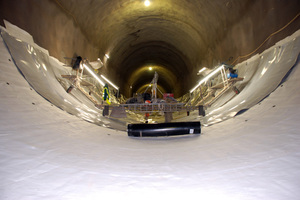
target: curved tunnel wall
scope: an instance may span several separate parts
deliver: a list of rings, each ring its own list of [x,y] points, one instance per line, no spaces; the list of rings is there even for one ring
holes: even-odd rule
[[[49,50],[49,54],[63,62],[65,61],[64,57],[72,57],[76,55],[80,55],[83,57],[87,57],[92,60],[97,59],[99,50],[89,41],[73,18],[66,14],[64,10],[54,1],[49,0],[41,1],[30,0],[28,1],[20,1],[14,0],[10,1],[0,1],[1,13],[0,12],[1,21],[1,25],[4,26],[3,19],[7,20],[18,26],[32,35],[36,43],[42,47]]]
[[[247,112],[234,118],[213,126],[203,127],[201,137],[185,137],[154,139],[129,139],[125,132],[101,127],[84,121],[61,110],[51,104],[34,91],[18,70],[1,37],[0,47],[1,67],[0,79],[1,99],[0,132],[1,138],[0,142],[1,198],[9,200],[25,199],[122,199],[125,195],[130,199],[185,199],[244,199],[251,200],[262,199],[295,200],[299,198],[300,163],[299,146],[300,139],[299,134],[300,125],[299,86],[300,66],[298,61],[287,80],[265,100],[253,107]]]
[[[51,0],[39,1],[33,0],[25,1],[9,0],[11,1],[1,1],[0,19],[5,19],[25,30],[31,34],[37,44],[49,50],[50,54],[64,62],[64,57],[70,57],[78,55],[94,60],[99,57],[104,61],[104,66],[100,71],[121,87],[121,93],[128,96],[150,81],[146,73],[136,73],[141,67],[150,63],[161,66],[171,73],[169,77],[161,75],[159,81],[160,86],[167,92],[173,92],[178,97],[188,92],[195,84],[199,78],[196,74],[203,66],[211,68],[218,63],[236,59],[241,55],[246,55],[257,47],[270,35],[285,25],[299,13],[300,1],[233,1],[172,1],[168,0],[162,1],[152,1],[151,6],[145,7],[142,1],[109,1]],[[257,52],[258,53],[273,45],[278,41],[291,34],[300,28],[299,18],[298,18],[284,30],[270,38]],[[110,58],[106,59],[104,54],[109,54]],[[248,58],[238,59],[237,63]],[[157,72],[164,75],[163,71]]]
[[[181,138],[166,140],[131,140],[121,132],[104,128],[85,122],[54,107],[39,95],[32,91],[27,83],[16,69],[5,47],[1,43],[1,59],[3,70],[1,74],[1,125],[1,175],[3,192],[0,196],[6,199],[21,199],[25,197],[33,199],[57,199],[61,198],[72,199],[97,199],[105,197],[118,199],[123,198],[125,194],[132,199],[140,199],[142,195],[147,199],[157,199],[163,197],[179,197],[193,199],[205,198],[222,199],[299,199],[299,159],[299,77],[299,62],[288,81],[279,87],[270,97],[241,116],[213,126],[205,127],[200,138]]]

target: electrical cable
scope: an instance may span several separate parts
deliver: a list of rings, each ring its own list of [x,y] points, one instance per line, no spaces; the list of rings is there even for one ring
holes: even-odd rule
[[[79,24],[76,18],[75,17],[70,11],[65,8],[64,7],[60,2],[59,0],[55,0],[58,5],[69,15],[71,16],[77,25],[78,27],[79,25]]]
[[[230,64],[233,65],[238,59],[247,57],[251,55],[257,51],[257,50],[263,46],[263,44],[273,36],[278,33],[282,31],[283,30],[299,17],[300,13],[298,13],[293,19],[280,29],[274,32],[267,37],[255,50],[248,54],[243,56],[239,56]]]

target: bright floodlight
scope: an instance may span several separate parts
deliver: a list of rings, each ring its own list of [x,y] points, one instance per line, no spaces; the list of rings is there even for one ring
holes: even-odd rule
[[[146,8],[147,7],[150,5],[150,1],[149,0],[145,0],[144,5],[145,3]]]
[[[198,70],[200,71],[196,74],[199,75],[206,70],[206,67],[204,67],[200,70]]]
[[[92,70],[85,64],[83,64],[83,65],[88,72],[103,86],[105,86],[105,85],[100,79],[97,74],[94,73],[93,70]]]
[[[110,81],[105,77],[102,75],[100,76],[106,81],[117,90],[119,90],[119,87],[116,86]]]
[[[200,70],[199,71],[198,73],[200,73],[206,70],[206,67],[204,67]]]

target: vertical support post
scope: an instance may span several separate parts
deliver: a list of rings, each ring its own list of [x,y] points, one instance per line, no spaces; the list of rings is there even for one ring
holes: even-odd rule
[[[108,116],[109,114],[109,106],[105,105],[103,111],[103,116]]]
[[[225,73],[224,65],[221,70],[221,75],[224,86],[224,87],[228,86],[228,81],[226,75],[226,71]]]
[[[80,64],[81,71],[80,78],[81,80],[82,78],[84,69],[83,64]]]
[[[165,119],[165,123],[171,122],[173,118],[172,116],[172,112],[164,112]]]
[[[200,90],[200,95],[202,101],[203,99],[203,97],[201,85],[199,86]]]
[[[152,103],[157,103],[157,85],[158,75],[156,71],[153,79],[152,82],[153,85],[152,86]]]
[[[200,115],[205,116],[205,111],[203,105],[201,105],[198,107],[199,115],[200,117]]]

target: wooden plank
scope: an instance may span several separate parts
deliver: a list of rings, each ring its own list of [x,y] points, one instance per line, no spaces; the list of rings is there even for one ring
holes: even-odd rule
[[[65,78],[71,80],[76,78],[76,75],[61,75],[62,78]]]
[[[93,84],[87,81],[83,80],[81,80],[80,83],[80,85],[85,86],[95,86]]]
[[[93,84],[89,82],[84,80],[80,80],[80,85],[85,86],[95,86]],[[62,78],[65,78],[72,81],[73,80],[76,78],[76,75],[61,75]]]
[[[90,94],[86,92],[83,88],[79,87],[77,87],[84,95],[96,105],[99,104],[97,100],[96,100],[90,95],[88,95]]]
[[[224,87],[224,83],[223,82],[216,85],[211,87],[211,89],[220,89]]]
[[[232,82],[243,81],[244,78],[240,77],[236,78],[228,79],[228,82]]]

